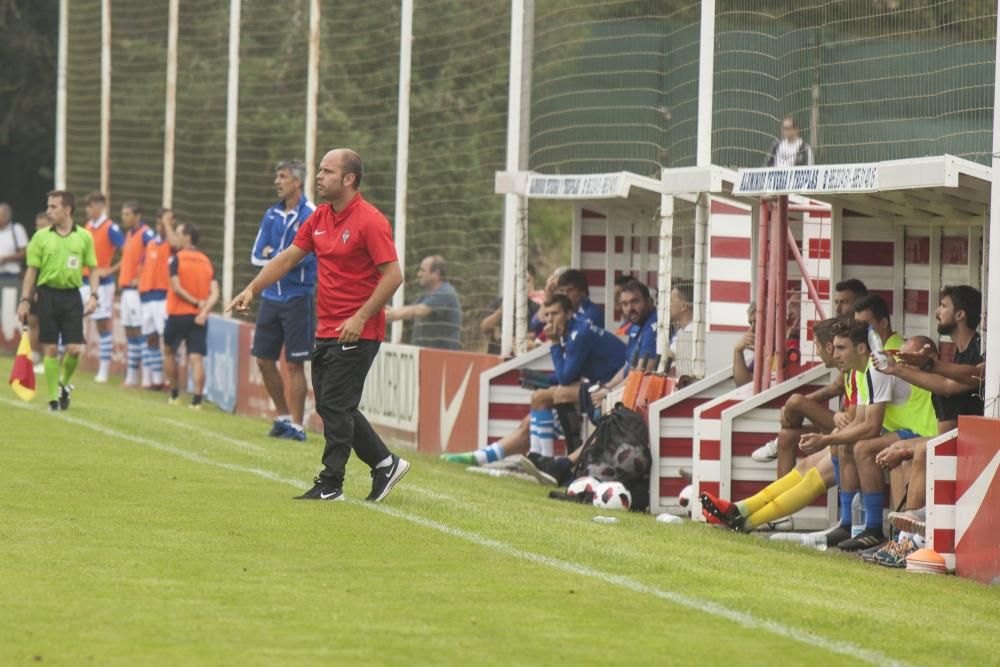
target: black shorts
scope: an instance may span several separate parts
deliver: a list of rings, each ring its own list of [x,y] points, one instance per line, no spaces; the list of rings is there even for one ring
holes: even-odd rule
[[[44,344],[58,344],[60,340],[64,344],[84,344],[83,323],[84,306],[78,288],[61,289],[44,286],[38,286],[37,293],[36,311],[39,321],[39,341]]]
[[[256,323],[251,353],[254,357],[277,361],[282,348],[285,347],[285,359],[291,362],[302,363],[310,358],[314,345],[315,325],[313,302],[312,295],[303,295],[284,302],[262,299]]]
[[[186,345],[187,354],[207,355],[207,324],[199,325],[195,323],[195,315],[191,314],[184,315],[171,315],[167,317],[163,335],[163,343],[175,353],[183,341]]]

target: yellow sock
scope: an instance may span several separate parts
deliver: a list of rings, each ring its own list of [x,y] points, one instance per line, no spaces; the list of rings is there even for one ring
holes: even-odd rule
[[[763,507],[763,508],[749,516],[746,522],[750,528],[754,529],[766,523],[791,515],[807,506],[828,489],[817,469],[814,467],[808,471],[799,484],[788,490]]]
[[[794,468],[791,472],[766,487],[758,493],[751,497],[737,503],[737,507],[743,516],[747,517],[761,510],[764,506],[773,501],[779,496],[795,486],[802,480],[802,475]]]

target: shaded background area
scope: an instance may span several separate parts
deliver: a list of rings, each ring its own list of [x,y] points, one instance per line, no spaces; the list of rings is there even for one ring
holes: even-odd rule
[[[29,232],[33,229],[35,213],[45,209],[45,194],[53,184],[55,113],[55,90],[58,32],[58,0],[0,0],[0,78],[0,201],[11,203],[16,221],[24,223]]]

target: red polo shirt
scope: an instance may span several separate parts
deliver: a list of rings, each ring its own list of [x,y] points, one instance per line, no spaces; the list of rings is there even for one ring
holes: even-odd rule
[[[358,193],[342,211],[336,213],[330,204],[320,205],[300,227],[292,243],[306,252],[315,252],[318,262],[317,301],[318,326],[316,334],[318,338],[338,338],[340,333],[336,328],[356,313],[370,297],[381,277],[378,265],[398,261],[391,227],[386,217]],[[361,334],[361,339],[382,341],[385,336],[385,311],[381,311],[366,322]]]

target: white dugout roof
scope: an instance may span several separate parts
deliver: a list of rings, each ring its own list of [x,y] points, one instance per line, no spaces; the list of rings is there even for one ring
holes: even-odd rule
[[[984,331],[994,331],[994,336],[986,335],[986,367],[985,390],[987,416],[997,416],[1000,381],[1000,322],[1000,270],[990,271],[990,264],[1000,261],[1000,213],[991,207],[994,186],[993,168],[949,155],[922,158],[847,165],[821,165],[787,168],[739,169],[731,185],[733,196],[757,199],[763,196],[786,195],[801,195],[833,205],[834,224],[840,224],[841,212],[845,209],[886,220],[909,224],[952,222],[984,225],[987,251],[984,255]]]

